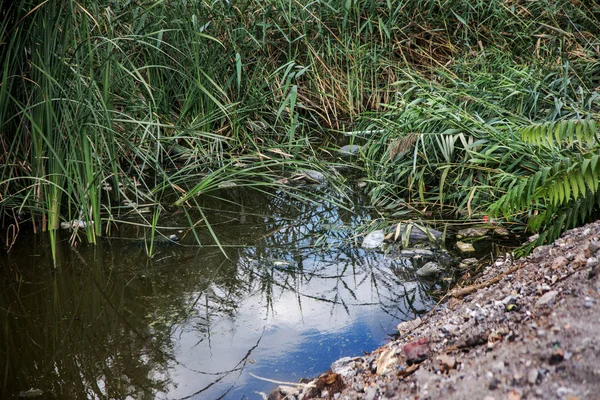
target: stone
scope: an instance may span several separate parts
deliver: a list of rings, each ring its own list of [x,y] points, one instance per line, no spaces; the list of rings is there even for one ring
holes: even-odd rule
[[[358,154],[359,152],[362,148],[362,146],[356,145],[346,145],[338,149],[338,153],[343,156],[349,156]]]
[[[516,300],[517,300],[515,296],[509,295],[508,295],[501,301],[504,306],[508,306],[510,304],[516,304]]]
[[[559,398],[563,398],[567,395],[573,392],[573,390],[569,388],[562,386],[556,390],[556,393]]]
[[[553,270],[560,269],[566,266],[568,262],[568,261],[565,257],[559,256],[554,259],[552,263],[552,268]]]
[[[476,266],[479,262],[479,260],[478,259],[473,257],[474,258],[466,258],[462,260],[461,259],[461,264],[463,264],[467,266]]]
[[[373,387],[368,387],[365,391],[365,393],[363,399],[366,400],[375,400],[377,396],[377,388]]]
[[[460,334],[460,330],[459,327],[453,324],[450,323],[448,324],[443,325],[441,329],[447,333],[452,336],[457,336]]]
[[[536,384],[538,383],[539,373],[538,369],[536,368],[532,368],[534,369],[529,370],[527,377],[528,382],[532,385]]]
[[[299,393],[299,389],[295,387],[290,386],[280,385],[278,388],[280,392],[281,393],[285,396],[289,397],[290,396],[297,396]]]
[[[368,249],[373,249],[381,247],[384,241],[385,235],[383,230],[376,230],[366,235],[362,243],[361,247]]]
[[[500,226],[498,226],[493,229],[493,233],[494,235],[506,238],[506,237],[510,237],[510,233],[507,228]]]
[[[540,288],[542,293],[546,293],[550,291],[551,291],[551,287],[547,284],[542,284]]]
[[[437,360],[440,361],[442,367],[442,371],[448,371],[455,368],[456,364],[456,360],[454,357],[444,354],[437,357]]]
[[[312,181],[316,183],[322,183],[326,182],[326,179],[324,174],[318,171],[312,170],[305,170],[301,171],[300,175],[307,180]]]
[[[418,270],[417,270],[416,274],[421,277],[430,277],[438,275],[439,273],[443,271],[441,267],[436,262],[430,261],[425,264]]]
[[[522,395],[518,390],[514,389],[508,393],[507,399],[510,400],[520,400],[522,399]]]
[[[588,249],[592,255],[596,253],[600,248],[600,241],[593,237],[588,246]]]
[[[443,232],[432,228],[413,226],[410,233],[410,239],[415,241],[429,239],[433,238],[435,240],[439,240],[443,236]]]
[[[376,371],[377,375],[382,375],[389,371],[396,362],[397,360],[396,353],[396,348],[391,348],[381,353],[381,354],[377,361],[376,366]]]
[[[589,268],[594,268],[600,264],[600,261],[595,257],[590,257],[590,258],[586,260],[586,267]]]
[[[429,355],[429,340],[426,336],[417,340],[411,342],[404,346],[402,350],[406,356],[407,362],[411,364],[420,362],[426,359]]]
[[[558,293],[558,292],[553,290],[546,293],[536,301],[536,306],[541,307],[545,306],[550,307],[552,306]]]
[[[239,186],[234,182],[226,181],[219,184],[218,183],[218,188],[226,188],[235,187]]]
[[[36,388],[30,388],[29,390],[20,392],[18,397],[21,398],[30,398],[42,396],[45,393],[41,390]]]
[[[474,247],[471,243],[466,243],[461,241],[457,241],[455,244],[456,248],[462,253],[471,253],[476,251]]]
[[[332,363],[330,367],[331,371],[340,375],[344,378],[350,378],[356,375],[356,371],[354,367],[355,362],[355,358],[348,357],[344,357]]]
[[[412,224],[400,224],[395,227],[393,232],[395,237],[398,232],[397,240],[401,240],[402,236],[406,235],[407,230],[409,230],[408,235],[408,239],[409,243],[416,243],[430,241],[436,242],[436,241],[440,240],[443,235],[441,231],[436,230],[432,228],[429,228]]]
[[[489,233],[490,229],[488,228],[468,228],[466,229],[462,229],[458,231],[456,235],[457,239],[470,238],[477,238],[486,236]]]
[[[401,336],[405,335],[414,329],[421,325],[422,321],[421,318],[417,317],[418,318],[409,321],[405,321],[398,324],[397,328]]]
[[[406,249],[400,251],[399,256],[405,258],[433,258],[435,257],[435,253],[433,250],[427,249]]]
[[[289,386],[281,385],[271,391],[268,396],[268,400],[282,400],[294,398],[300,394],[299,389]]]

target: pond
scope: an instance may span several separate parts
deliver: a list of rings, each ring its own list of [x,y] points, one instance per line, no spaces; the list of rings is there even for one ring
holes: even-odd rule
[[[379,251],[361,249],[356,229],[377,217],[357,196],[353,205],[318,204],[282,195],[273,197],[232,188],[228,190],[229,201],[206,201],[205,213],[223,248],[217,247],[208,230],[197,230],[202,246],[196,246],[191,232],[179,232],[180,242],[158,241],[152,259],[147,257],[142,238],[150,232],[139,224],[120,224],[109,239],[103,239],[96,245],[70,246],[65,232],[58,247],[58,269],[52,267],[50,250],[43,236],[22,232],[18,242],[8,254],[0,255],[0,398],[15,398],[32,387],[45,393],[39,398],[230,399],[262,399],[258,392],[267,393],[278,385],[256,377],[289,382],[321,374],[339,357],[360,355],[386,342],[400,321],[411,319],[431,308],[430,285],[416,279],[417,260],[390,257]],[[188,227],[188,216],[176,209],[163,213],[159,226]],[[176,231],[164,229],[165,236]]]

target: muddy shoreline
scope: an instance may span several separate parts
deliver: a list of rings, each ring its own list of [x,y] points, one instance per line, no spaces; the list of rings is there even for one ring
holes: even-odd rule
[[[567,232],[552,244],[536,248],[528,257],[517,260],[499,259],[487,267],[471,287],[455,289],[445,300],[423,318],[399,324],[400,337],[365,356],[349,357],[336,361],[329,372],[310,382],[293,386],[281,386],[270,393],[269,399],[368,399],[505,399],[513,400],[526,399],[600,399],[600,266],[600,221]]]

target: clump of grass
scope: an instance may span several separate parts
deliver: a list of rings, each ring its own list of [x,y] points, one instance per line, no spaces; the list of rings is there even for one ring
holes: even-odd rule
[[[166,1],[133,5],[50,1],[39,4],[24,0],[3,6],[1,35],[2,82],[0,97],[2,161],[0,180],[3,195],[0,202],[3,214],[28,216],[35,229],[54,231],[62,220],[80,219],[88,222],[86,232],[89,242],[102,233],[103,210],[109,210],[124,200],[160,202],[165,193],[193,188],[200,174],[219,172],[218,180],[243,179],[246,185],[262,185],[272,175],[271,166],[264,162],[270,149],[294,160],[282,162],[293,170],[311,164],[305,159],[313,157],[312,144],[300,122],[296,83],[304,71],[293,63],[261,65],[247,55],[256,47],[247,45],[244,59],[237,50],[241,25],[233,29],[228,24],[236,11],[221,3],[181,2],[176,4]],[[228,166],[235,165],[234,158],[256,155],[246,174]]]
[[[199,193],[203,183],[236,180],[245,185],[263,186],[284,170],[322,166],[323,155],[318,148],[345,131],[371,132],[364,155],[374,200],[392,208],[401,198],[423,208],[432,205],[454,211],[466,209],[469,216],[481,213],[518,177],[536,169],[554,154],[553,150],[538,149],[517,139],[514,130],[531,123],[594,115],[598,111],[594,94],[600,64],[597,53],[600,12],[587,2],[543,1],[524,3],[421,0],[401,3],[360,0],[351,2],[267,1],[140,1],[133,3],[94,0],[86,2],[21,0],[4,4],[0,10],[0,147],[0,210],[10,225],[26,217],[37,229],[54,231],[62,220],[87,220],[86,237],[91,242],[104,233],[102,221],[122,200],[137,199],[157,203],[173,193]],[[248,173],[241,173],[236,166],[242,157]]]
[[[546,177],[549,181],[559,179],[563,191],[554,192],[541,186],[545,179],[533,181],[539,171],[552,170],[557,164],[577,168],[585,158],[597,153],[597,147],[586,144],[590,137],[597,137],[597,128],[592,128],[585,140],[578,132],[576,126],[593,126],[600,116],[594,76],[588,73],[598,63],[591,56],[586,64],[565,51],[553,62],[519,54],[503,53],[498,48],[487,50],[475,58],[467,56],[454,60],[453,65],[437,70],[435,79],[412,72],[405,73],[405,79],[397,82],[398,98],[387,106],[388,112],[364,118],[365,129],[383,133],[372,138],[366,150],[365,160],[372,185],[370,193],[374,201],[400,215],[408,203],[424,212],[441,211],[447,215],[480,219],[487,215],[502,215],[518,229],[544,232],[537,244],[556,238],[562,231],[597,216],[597,205],[582,206],[580,196],[595,202],[596,187],[578,185],[575,191],[564,191],[563,177],[572,188],[570,175],[557,170]],[[549,146],[537,146],[522,133],[548,124],[554,128],[543,131],[557,138],[571,126],[571,146],[565,147],[551,137],[539,139],[544,133],[539,130],[538,141],[547,142]],[[578,41],[574,39],[568,46],[590,56],[596,43],[588,40],[589,35],[581,34]],[[556,206],[556,193],[574,201],[577,210]],[[518,200],[525,182],[531,183],[523,191],[532,193],[528,205]]]

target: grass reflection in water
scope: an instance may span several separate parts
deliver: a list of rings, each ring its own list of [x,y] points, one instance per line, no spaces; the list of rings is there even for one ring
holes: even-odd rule
[[[148,259],[143,248],[129,239],[145,237],[141,227],[123,226],[120,238],[106,239],[94,247],[70,248],[66,242],[59,246],[60,269],[52,272],[52,261],[46,243],[35,243],[37,236],[2,258],[1,308],[2,327],[0,344],[4,377],[0,394],[7,399],[33,387],[41,390],[50,398],[253,398],[255,391],[269,391],[272,385],[249,377],[249,373],[287,381],[319,373],[338,357],[359,354],[382,343],[398,322],[428,308],[427,287],[415,280],[410,261],[389,259],[379,252],[361,250],[355,238],[356,227],[371,221],[368,210],[357,203],[352,211],[329,205],[314,205],[287,198],[266,199],[261,196],[246,196],[238,204],[214,203],[207,215],[222,241],[224,252],[210,243],[210,233],[200,232],[206,245],[198,248],[184,237],[179,244],[167,243],[157,246],[155,258]],[[177,226],[180,216],[172,212],[165,223]]]

